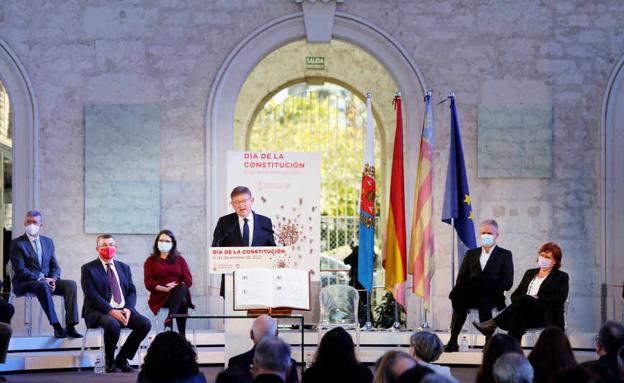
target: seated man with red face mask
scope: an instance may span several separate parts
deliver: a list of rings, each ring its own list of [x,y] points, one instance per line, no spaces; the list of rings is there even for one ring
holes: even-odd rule
[[[84,300],[82,316],[89,328],[100,327],[104,329],[105,363],[105,372],[133,372],[133,368],[129,366],[128,360],[133,358],[141,343],[151,329],[151,324],[149,320],[137,312],[135,308],[136,300],[136,290],[132,280],[130,267],[126,264],[114,259],[116,248],[113,236],[109,234],[97,236],[97,244],[98,258],[82,266],[81,271],[81,283],[84,295]],[[125,327],[133,329],[121,348],[116,358],[113,357],[120,334],[120,330]]]

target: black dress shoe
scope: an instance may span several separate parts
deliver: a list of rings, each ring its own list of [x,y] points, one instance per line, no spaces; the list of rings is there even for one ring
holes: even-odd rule
[[[71,338],[81,338],[84,336],[82,335],[76,331],[75,327],[71,326],[72,327],[68,326],[66,330],[66,334]]]
[[[122,372],[125,373],[133,372],[136,370],[130,366],[126,358],[121,359],[116,357],[114,365]]]
[[[459,350],[459,346],[457,342],[453,341],[449,341],[445,347],[444,350],[446,352],[456,352]]]
[[[67,332],[61,327],[59,327],[54,329],[54,337],[59,339],[66,338],[67,336]]]
[[[106,363],[105,364],[105,372],[108,373],[113,373],[121,371],[116,367],[116,366],[114,362],[108,362]]]
[[[487,320],[487,321],[480,323],[473,321],[472,323],[477,330],[479,331],[488,338],[492,336],[495,331],[497,327],[496,322],[493,320]]]

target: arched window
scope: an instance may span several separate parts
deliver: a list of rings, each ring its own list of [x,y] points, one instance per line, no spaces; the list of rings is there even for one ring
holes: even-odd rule
[[[359,228],[359,198],[364,147],[367,125],[367,113],[365,100],[345,87],[332,83],[313,85],[302,82],[284,88],[278,91],[258,108],[249,130],[246,147],[252,151],[321,152],[321,270],[339,268],[341,262],[352,252],[351,245],[357,245],[357,235]],[[377,124],[373,121],[375,132],[375,161],[378,167],[381,162],[381,148]],[[383,193],[380,187],[384,183],[377,179],[377,215],[380,211],[379,206]],[[331,258],[341,261],[331,264]],[[376,240],[377,249],[381,244]],[[377,239],[379,230],[377,225]]]

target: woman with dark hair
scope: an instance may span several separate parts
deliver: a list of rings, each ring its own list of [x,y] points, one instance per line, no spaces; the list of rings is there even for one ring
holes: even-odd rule
[[[556,326],[564,331],[564,305],[568,296],[569,284],[568,274],[560,270],[563,255],[559,246],[551,241],[541,246],[538,253],[537,268],[527,270],[518,286],[511,296],[512,303],[496,317],[482,323],[473,322],[476,328],[487,337],[494,333],[497,326],[505,330],[520,342],[523,335],[528,328],[536,328],[550,326]]]
[[[492,371],[495,361],[502,355],[508,353],[516,353],[524,355],[524,354],[518,341],[514,338],[506,334],[494,334],[484,346],[481,366],[477,373],[476,379],[476,383],[495,383]]]
[[[165,327],[173,328],[172,314],[187,314],[189,307],[194,309],[189,290],[192,284],[192,277],[188,265],[177,249],[177,242],[173,233],[168,230],[162,230],[155,239],[151,255],[147,258],[144,264],[144,281],[146,288],[150,293],[148,304],[152,312],[156,315],[160,309],[164,307],[169,309],[169,313],[165,323]],[[186,330],[186,318],[176,318],[179,333],[184,335]]]
[[[529,355],[528,359],[534,370],[534,383],[549,383],[560,373],[570,368],[576,367],[577,365],[570,343],[564,331],[557,327],[547,327],[540,335],[533,349]]]
[[[206,379],[203,373],[199,371],[199,367],[197,361],[197,356],[191,344],[180,334],[171,331],[158,334],[152,342],[147,352],[140,372],[137,378],[137,383],[206,383]]]
[[[342,327],[337,327],[327,332],[322,338],[316,352],[315,359],[310,368],[306,369],[302,377],[302,383],[314,383],[318,382],[325,383],[329,382],[356,383],[371,383],[373,379],[373,375],[369,368],[363,364],[359,363],[355,355],[354,343],[350,335]]]

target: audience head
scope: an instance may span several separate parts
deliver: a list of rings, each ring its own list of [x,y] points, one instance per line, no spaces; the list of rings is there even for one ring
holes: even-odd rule
[[[231,368],[227,368],[219,373],[216,377],[215,383],[252,383],[250,375],[246,374],[239,369]]]
[[[449,376],[434,373],[430,373],[426,375],[420,380],[418,381],[421,383],[458,383],[458,380]]]
[[[24,223],[26,233],[32,237],[37,237],[39,233],[40,229],[43,225],[43,218],[40,212],[36,210],[31,210],[26,213]]]
[[[109,261],[113,259],[116,253],[116,246],[114,238],[111,234],[101,234],[96,239],[96,249],[101,259],[105,261]]]
[[[558,373],[573,367],[577,365],[570,343],[564,331],[557,327],[548,327],[542,331],[533,349],[527,358],[533,367],[535,378],[540,380],[547,381]]]
[[[285,381],[291,367],[291,349],[290,345],[286,343],[278,337],[268,336],[262,339],[256,346],[253,361],[253,370],[252,374],[254,378],[259,375],[266,374],[272,374],[280,376]]]
[[[533,368],[525,356],[517,353],[506,353],[499,357],[494,364],[492,373],[496,382],[499,383],[533,383]]]
[[[417,363],[410,355],[404,352],[400,351],[396,351],[389,358],[386,362],[383,373],[384,377],[384,381],[387,383],[394,383],[398,382],[399,377],[405,372],[416,365]]]
[[[192,346],[183,335],[176,332],[169,331],[160,333],[155,337],[150,346],[145,357],[142,369],[142,374],[154,382],[165,382],[172,381],[176,379],[191,376],[199,372],[197,361],[197,356]]]
[[[599,331],[596,343],[596,351],[600,356],[608,354],[611,355],[615,355],[624,344],[624,325],[615,321],[607,321],[602,326]]]
[[[422,382],[425,376],[434,375],[436,374],[429,368],[423,365],[417,364],[403,372],[395,381],[399,383],[413,383]]]
[[[337,327],[327,332],[322,338],[316,352],[315,357],[314,365],[332,367],[330,366],[335,366],[338,368],[347,369],[349,367],[358,363],[355,354],[355,347],[351,335],[341,327]]]
[[[538,252],[538,262],[540,257],[546,258],[551,261],[551,268],[557,270],[561,267],[562,258],[563,256],[561,248],[555,243],[551,242],[547,242],[541,246]]]
[[[519,342],[514,338],[506,334],[494,334],[486,344],[483,350],[483,355],[481,367],[477,373],[477,381],[493,381],[492,374],[492,368],[496,360],[502,355],[506,353],[515,353],[524,355]]]
[[[443,351],[443,345],[440,339],[437,335],[427,331],[414,332],[410,338],[410,352],[415,359],[423,361],[427,363],[433,362],[439,358]]]
[[[261,340],[268,336],[272,337],[277,336],[277,321],[273,318],[266,314],[262,314],[256,318],[253,322],[250,332],[250,336],[254,344],[258,344]]]
[[[177,247],[177,241],[172,231],[165,229],[159,232],[154,241],[151,256],[159,258],[161,253],[167,253],[167,262],[172,265],[179,254]]]

